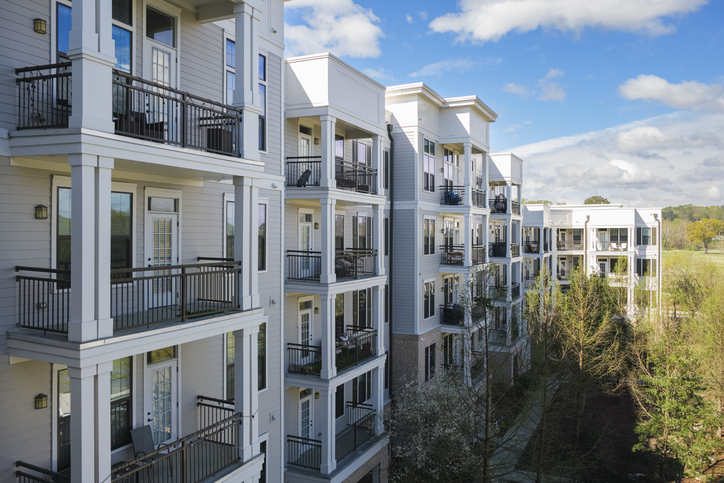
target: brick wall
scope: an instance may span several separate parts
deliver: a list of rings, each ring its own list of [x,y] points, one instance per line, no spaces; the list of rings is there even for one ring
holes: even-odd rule
[[[442,333],[439,326],[421,335],[393,334],[393,349],[390,353],[392,357],[392,386],[393,392],[408,382],[415,380],[421,383],[424,382],[425,368],[425,348],[434,343],[436,344],[436,372],[442,368]]]
[[[387,445],[377,453],[345,480],[344,483],[357,483],[378,465],[380,466],[379,482],[386,482],[388,478],[389,454],[389,445]]]

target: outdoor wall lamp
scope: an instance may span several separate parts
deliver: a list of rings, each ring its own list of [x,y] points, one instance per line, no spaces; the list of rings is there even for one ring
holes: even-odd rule
[[[315,145],[319,145],[320,143],[320,139],[318,138],[314,138],[314,143]]]
[[[41,34],[45,34],[46,32],[46,21],[43,19],[37,18],[35,19],[34,20],[34,31],[37,33]]]
[[[320,226],[319,222],[315,222],[314,225],[314,229],[319,229],[320,227]]]
[[[315,307],[314,310],[314,314],[319,314],[320,312],[320,311],[319,307]]]
[[[48,213],[47,206],[40,204],[42,205],[37,205],[35,208],[35,219],[41,219],[43,220],[48,218]]]
[[[35,398],[35,409],[42,409],[47,408],[47,396],[48,395],[40,393],[42,394],[38,394]]]

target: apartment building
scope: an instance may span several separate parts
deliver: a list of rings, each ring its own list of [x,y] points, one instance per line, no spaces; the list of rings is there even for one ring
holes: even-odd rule
[[[285,298],[282,260],[284,195],[282,75],[283,71],[283,1],[277,0],[232,2],[141,0],[9,0],[3,3],[0,24],[0,212],[3,223],[0,239],[0,481],[124,482],[129,481],[198,481],[213,477],[235,482],[282,481],[285,463],[283,448],[282,307]]]
[[[287,59],[285,70],[285,157],[286,201],[284,217],[285,283],[284,339],[286,356],[284,401],[287,465],[287,482],[335,481],[386,481],[388,438],[383,425],[383,406],[389,397],[386,359],[389,345],[389,297],[387,275],[390,266],[389,223],[389,143],[385,118],[385,88],[332,55],[322,54]]]

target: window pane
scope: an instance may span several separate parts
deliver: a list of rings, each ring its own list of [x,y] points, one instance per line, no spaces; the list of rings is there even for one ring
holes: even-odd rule
[[[234,390],[235,344],[234,334],[230,332],[226,336],[226,398],[230,400],[234,398]]]
[[[176,358],[176,346],[171,346],[165,348],[156,350],[149,352],[147,356],[147,360],[148,364],[152,364]]]
[[[234,259],[234,250],[235,216],[234,212],[235,208],[234,202],[229,201],[226,204],[226,258]]]
[[[335,418],[339,418],[344,415],[345,405],[344,384],[337,386],[335,394]]]
[[[112,37],[115,43],[115,54],[117,62],[114,68],[129,72],[131,71],[131,34],[129,31],[113,25],[112,28]]]
[[[124,23],[128,25],[132,25],[132,17],[131,0],[112,0],[112,19]]]
[[[338,158],[343,159],[344,157],[344,138],[338,135],[335,135],[335,157]]]
[[[266,60],[265,56],[261,55],[259,55],[259,80],[267,81],[266,80]]]
[[[146,35],[147,37],[171,47],[175,47],[175,19],[172,17],[151,8],[146,8]]]
[[[57,49],[58,53],[66,54],[69,47],[69,34],[72,26],[71,13],[72,12],[70,7],[57,3]]]
[[[235,68],[235,42],[228,39],[226,41],[226,64],[228,67]]]
[[[266,114],[266,86],[263,84],[259,84],[260,107],[260,116],[265,116]]]
[[[226,73],[227,92],[226,90],[226,101],[230,106],[233,102],[233,94],[235,87],[235,73],[228,71]]]
[[[266,269],[266,249],[267,237],[266,226],[267,228],[266,219],[266,204],[259,204],[258,225],[258,270],[262,271]]]
[[[266,322],[260,325],[258,336],[258,390],[266,389]]]
[[[132,195],[129,193],[115,193],[111,193],[111,235],[131,235],[131,213]]]

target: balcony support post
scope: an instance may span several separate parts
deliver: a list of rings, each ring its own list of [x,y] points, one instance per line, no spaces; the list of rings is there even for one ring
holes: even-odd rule
[[[383,147],[382,136],[378,135],[373,135],[372,158],[372,168],[376,171],[375,188],[375,193],[379,194],[383,193],[383,180],[384,170],[382,165],[383,163]]]
[[[325,388],[319,390],[320,394],[320,403],[323,407],[322,414],[323,414],[321,428],[322,437],[321,438],[321,462],[320,471],[322,475],[330,475],[336,468],[336,444],[334,419],[335,403],[335,388]]]
[[[259,307],[258,276],[258,184],[253,178],[243,177],[234,177],[233,181],[235,189],[235,225],[234,248],[234,259],[241,262],[241,273],[239,283],[239,295],[240,307],[243,311]]]
[[[258,340],[259,326],[240,330],[234,332],[235,341],[234,390],[234,397],[235,411],[242,414],[243,420],[240,430],[239,449],[242,463],[246,463],[259,454],[258,433]]]
[[[336,376],[335,323],[334,317],[335,313],[335,303],[336,296],[333,294],[320,294],[321,311],[320,309],[322,330],[321,353],[322,366],[320,375],[322,379],[330,379]]]
[[[320,115],[321,127],[321,173],[320,186],[324,188],[332,188],[336,187],[335,174],[335,155],[336,151],[335,140],[336,118],[329,115]]]
[[[464,266],[469,268],[472,264],[472,216],[470,212],[464,213]]]
[[[469,142],[463,142],[464,150],[464,187],[465,191],[464,202],[464,206],[472,206],[473,183],[474,179],[472,175],[472,144]]]
[[[320,200],[321,210],[321,235],[322,239],[321,254],[321,269],[320,282],[325,284],[336,283],[335,262],[335,215],[336,199],[325,198]]]
[[[383,366],[379,366],[372,370],[372,391],[373,395],[372,399],[372,403],[375,412],[374,425],[374,435],[381,435],[384,431],[383,417],[384,415],[384,379]]]
[[[384,346],[384,330],[383,332],[385,316],[384,312],[385,306],[384,300],[385,300],[385,285],[380,285],[376,287],[375,286],[373,299],[374,301],[374,306],[373,327],[376,333],[374,352],[375,356],[378,356],[385,353]]]
[[[375,260],[375,274],[379,276],[385,275],[384,258],[384,205],[378,204],[373,206],[374,214],[373,245],[377,252]]]
[[[111,385],[111,374],[113,366],[113,362],[106,362],[97,365],[95,402],[96,418],[95,429],[97,433],[96,447],[97,455],[96,481],[101,482],[109,480],[111,471],[111,437],[110,433],[111,423],[110,405]]]
[[[235,79],[235,86],[232,105],[243,109],[241,153],[242,158],[254,161],[260,161],[259,146],[259,115],[261,111],[258,91],[259,53],[258,44],[259,24],[259,10],[248,2],[239,2],[234,5],[235,33],[236,44],[235,55],[236,74]]]
[[[70,318],[68,326],[68,339],[73,342],[83,342],[111,336],[113,323],[110,317],[110,219],[111,171],[113,167],[113,159],[84,154],[72,154],[68,156],[71,169],[71,209],[73,221],[71,228],[71,237],[73,241],[71,248],[72,267],[71,271]]]

